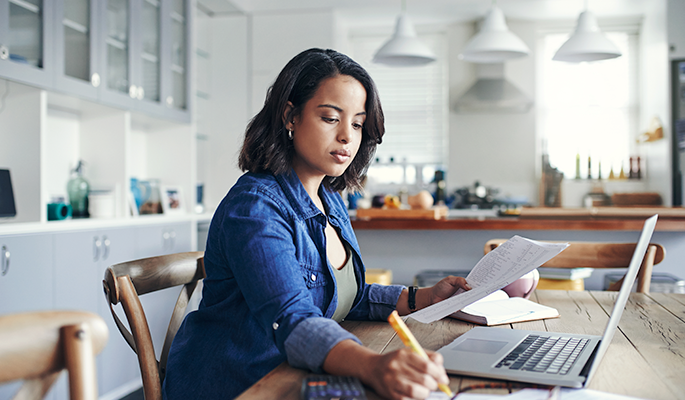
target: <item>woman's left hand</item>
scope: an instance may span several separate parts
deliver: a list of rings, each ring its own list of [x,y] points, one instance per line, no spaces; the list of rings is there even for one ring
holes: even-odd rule
[[[440,281],[430,288],[430,304],[435,304],[450,297],[461,289],[463,291],[471,290],[471,288],[463,277],[449,276]]]

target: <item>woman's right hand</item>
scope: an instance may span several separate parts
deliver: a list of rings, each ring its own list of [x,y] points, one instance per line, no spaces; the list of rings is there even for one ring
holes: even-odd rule
[[[424,399],[428,397],[431,391],[438,391],[438,383],[449,384],[449,380],[443,366],[443,359],[440,354],[426,351],[431,360],[426,360],[407,348],[404,348],[393,352],[376,356],[370,366],[369,373],[360,378],[364,383],[372,387],[377,393],[385,398],[394,400],[417,399]]]

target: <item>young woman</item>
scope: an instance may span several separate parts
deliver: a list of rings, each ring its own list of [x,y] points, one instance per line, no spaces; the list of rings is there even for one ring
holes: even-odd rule
[[[361,179],[384,133],[384,118],[376,88],[368,72],[348,57],[332,50],[310,49],[299,54],[286,65],[267,94],[264,107],[248,125],[238,164],[246,173],[240,178],[215,211],[209,231],[205,256],[206,276],[200,308],[187,316],[171,347],[164,386],[164,397],[168,400],[196,398],[208,399],[233,398],[284,361],[295,367],[332,374],[356,376],[382,396],[393,399],[424,398],[441,383],[449,383],[440,356],[432,352],[430,361],[425,361],[407,349],[380,355],[362,346],[360,341],[337,323],[345,318],[359,320],[385,320],[395,308],[402,316],[411,312],[407,287],[365,284],[365,271],[358,245],[339,191],[359,189]],[[411,299],[416,310],[447,298],[459,288],[469,289],[463,278],[449,277],[430,288],[419,289]]]

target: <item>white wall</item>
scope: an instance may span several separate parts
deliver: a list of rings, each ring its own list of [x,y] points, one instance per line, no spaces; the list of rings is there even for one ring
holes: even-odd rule
[[[238,167],[238,156],[246,125],[249,119],[248,88],[249,65],[248,58],[248,18],[244,16],[232,15],[204,19],[200,22],[208,24],[208,51],[210,55],[209,76],[205,77],[210,95],[210,101],[206,102],[207,109],[203,111],[201,124],[206,140],[199,144],[202,148],[198,158],[198,164],[203,166],[202,170],[205,181],[205,207],[211,212],[218,204],[242,173]]]
[[[660,1],[649,2],[650,8],[643,22],[640,38],[640,63],[639,67],[640,87],[639,95],[641,100],[638,126],[640,133],[648,131],[652,118],[658,117],[664,126],[664,139],[655,142],[638,144],[638,150],[645,162],[644,169],[646,173],[647,190],[660,193],[666,205],[672,205],[672,171],[670,115],[670,85],[669,74],[670,64],[668,58],[668,40],[667,33],[664,29],[667,17],[666,2]],[[680,23],[684,14],[681,14]]]
[[[0,96],[4,97],[0,111],[0,168],[9,169],[13,188],[16,212],[16,216],[8,220],[0,219],[0,224],[5,221],[13,223],[20,222],[37,221],[41,220],[41,183],[40,178],[42,170],[41,160],[45,159],[41,152],[49,149],[41,150],[42,136],[47,135],[47,128],[43,123],[47,107],[45,92],[21,84],[0,79]],[[45,215],[48,211],[42,210]]]
[[[278,74],[288,61],[300,52],[313,47],[324,48],[332,48],[335,21],[333,11],[313,11],[311,12],[283,13],[275,14],[268,13],[262,14],[254,14],[251,18],[251,80],[252,84],[251,93],[251,115],[255,114],[262,108],[267,90],[274,82]]]

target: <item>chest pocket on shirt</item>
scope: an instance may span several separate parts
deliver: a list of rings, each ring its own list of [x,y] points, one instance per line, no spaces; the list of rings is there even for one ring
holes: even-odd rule
[[[310,265],[300,264],[301,269],[303,278],[308,288],[312,289],[313,288],[324,286],[327,282],[327,278],[325,273],[321,270],[314,267]]]

